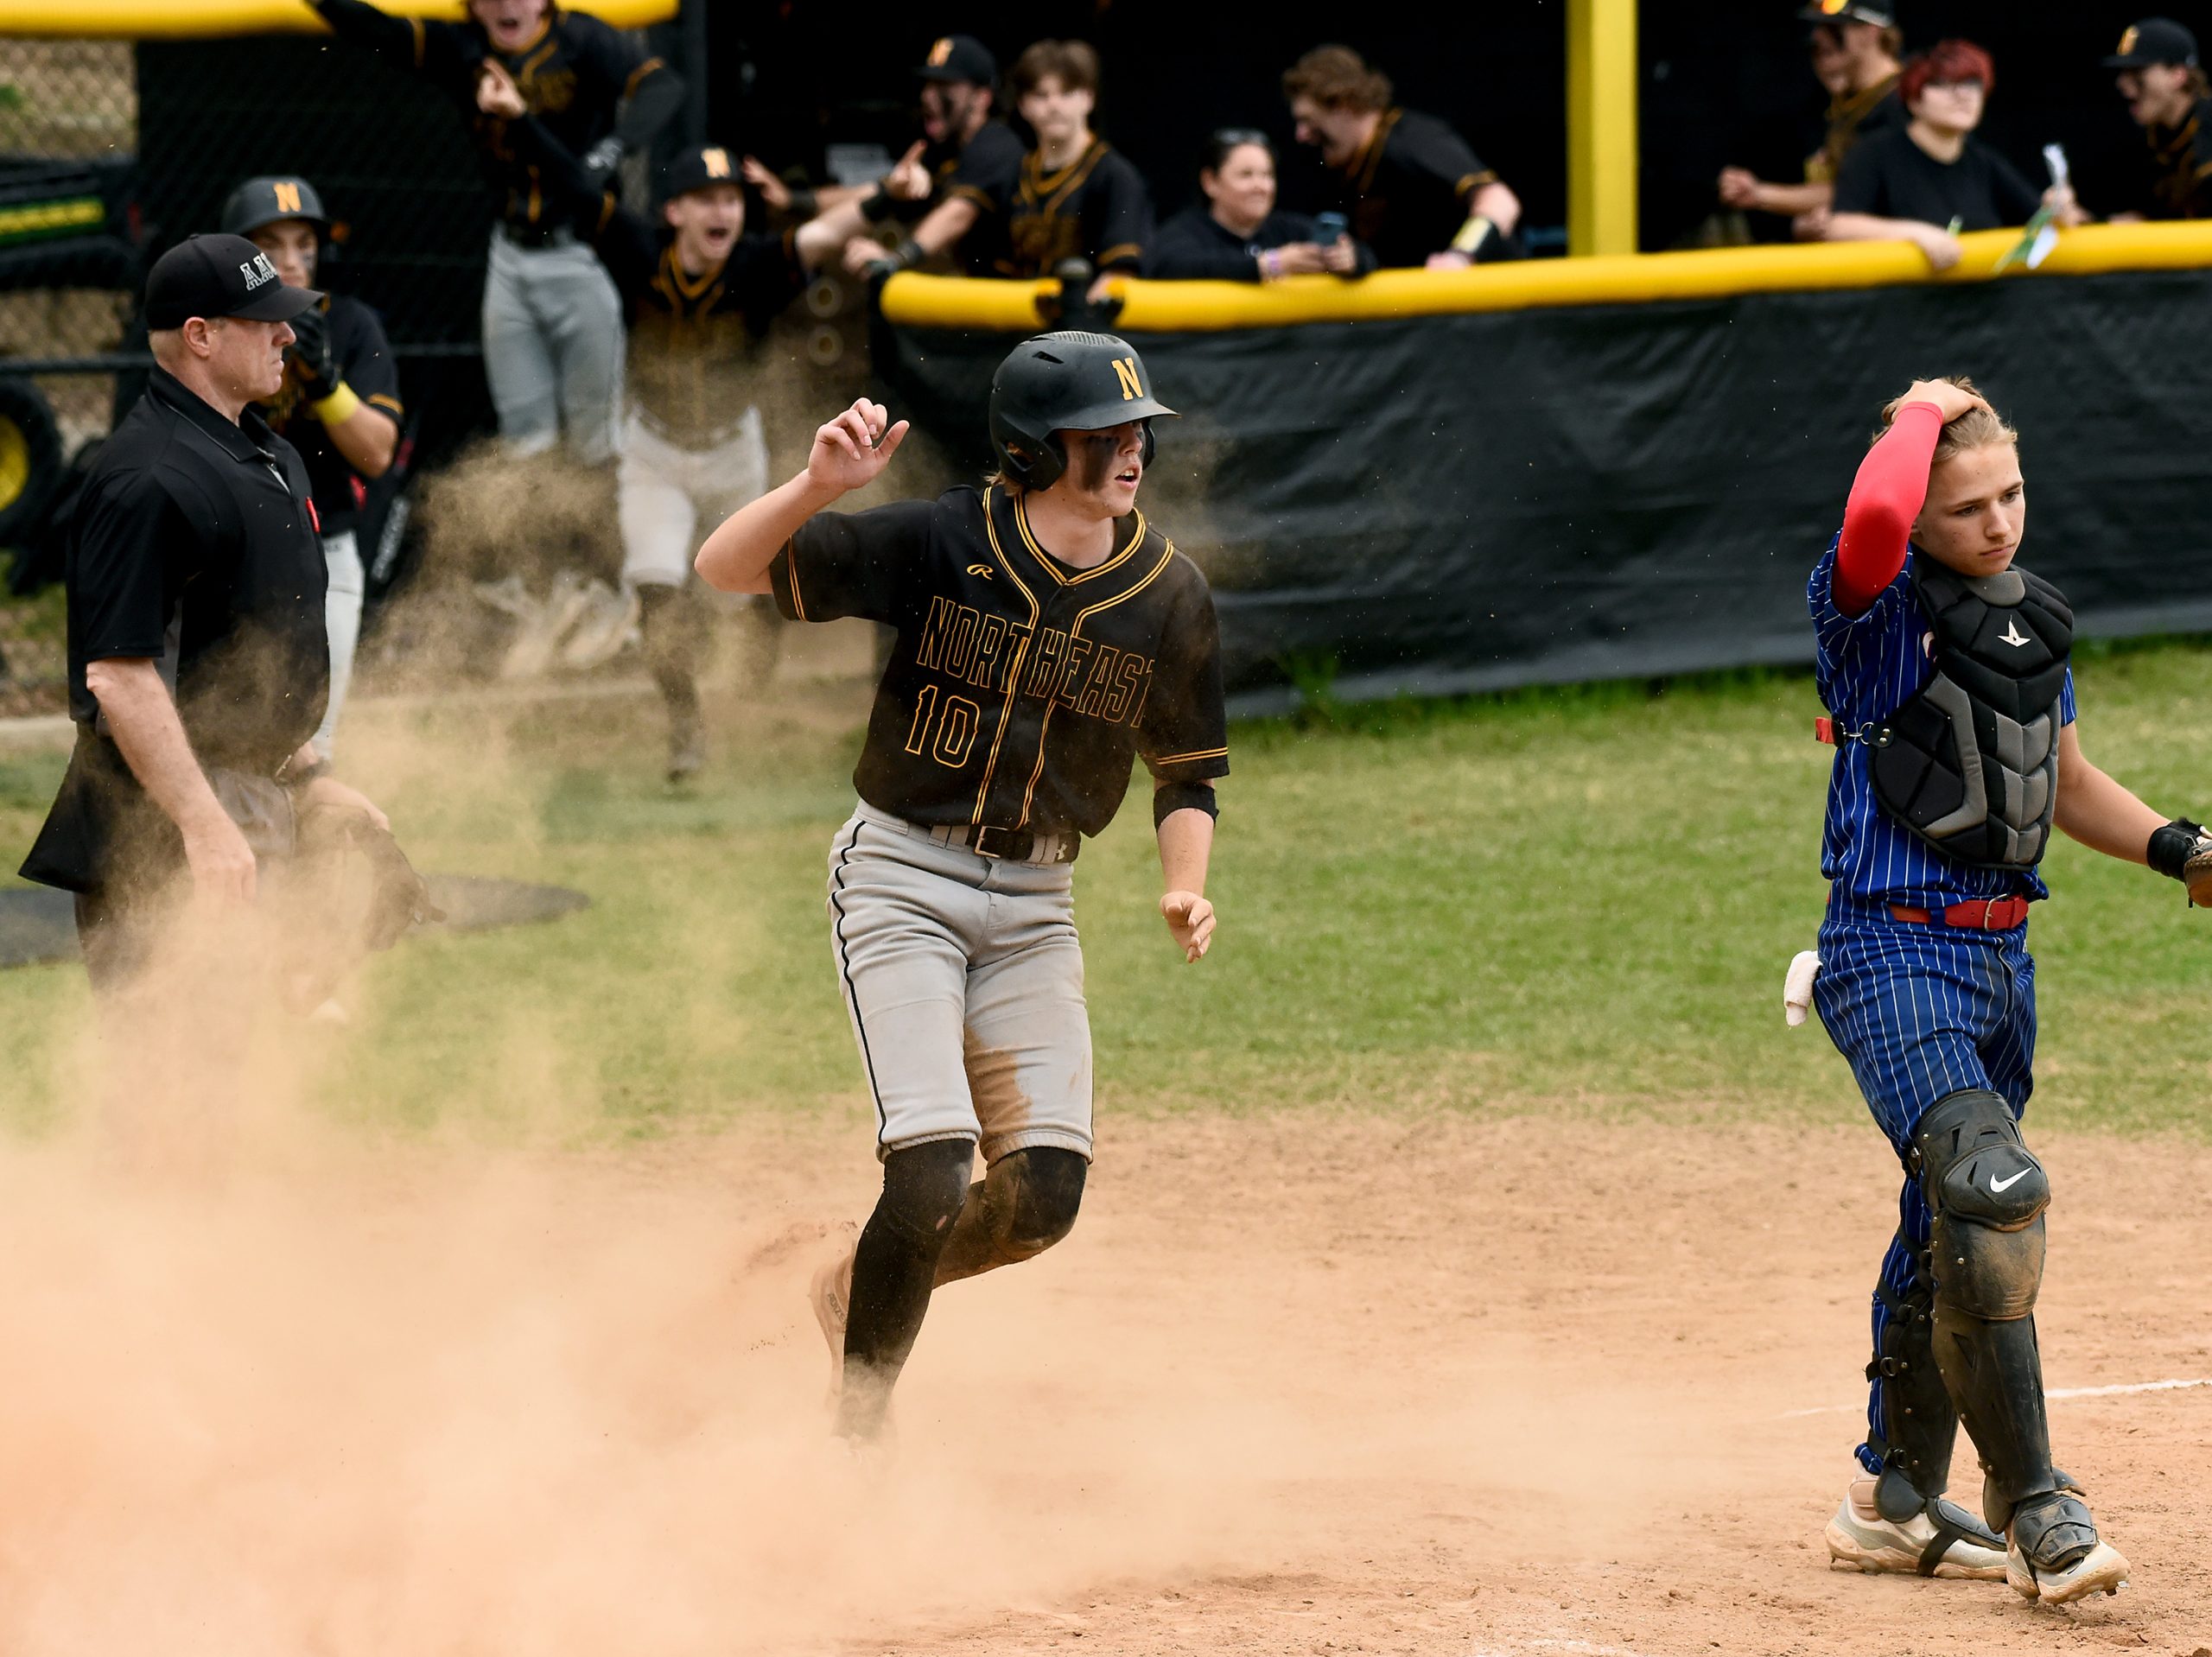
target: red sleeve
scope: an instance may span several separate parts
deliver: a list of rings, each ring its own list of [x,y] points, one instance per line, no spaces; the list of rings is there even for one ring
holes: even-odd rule
[[[1847,502],[1832,584],[1835,606],[1846,615],[1861,615],[1896,578],[1906,558],[1911,524],[1925,499],[1931,460],[1943,426],[1940,409],[1930,403],[1914,403],[1898,410],[1889,431],[1872,447],[1859,467]]]

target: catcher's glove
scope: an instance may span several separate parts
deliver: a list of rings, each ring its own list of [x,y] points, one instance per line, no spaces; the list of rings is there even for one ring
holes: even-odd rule
[[[2148,861],[2152,868],[2183,883],[2192,905],[2212,907],[2212,838],[2202,825],[2187,819],[2177,819],[2153,832],[2148,845]]]

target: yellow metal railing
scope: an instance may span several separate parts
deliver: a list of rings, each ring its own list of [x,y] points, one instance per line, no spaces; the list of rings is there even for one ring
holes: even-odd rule
[[[325,27],[303,0],[0,0],[0,37],[132,38],[202,38],[280,32],[320,32]],[[668,21],[677,14],[677,0],[563,0],[570,9],[590,13],[619,28],[632,28]],[[378,0],[382,10],[397,16],[460,22],[466,15],[463,0]]]
[[[1132,332],[1213,331],[1554,307],[1719,298],[1748,294],[1933,283],[1955,284],[2136,270],[2212,267],[2212,222],[2086,226],[2065,232],[2039,270],[1997,272],[1997,263],[2021,238],[2017,230],[1963,235],[1964,258],[1955,270],[1936,276],[1916,248],[1903,242],[1777,245],[1497,263],[1459,271],[1389,270],[1356,280],[1307,276],[1270,284],[1118,279],[1111,285],[1124,302],[1116,326]],[[1056,293],[1056,283],[931,276],[908,272],[892,277],[882,290],[882,314],[895,325],[989,332],[1031,332],[1041,326],[1038,302]]]

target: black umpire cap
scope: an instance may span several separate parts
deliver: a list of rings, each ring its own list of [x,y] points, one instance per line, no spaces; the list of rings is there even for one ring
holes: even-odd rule
[[[2149,17],[2129,26],[2122,34],[2116,53],[2102,60],[2107,68],[2138,68],[2152,66],[2195,67],[2198,64],[2198,45],[2193,33],[2182,23],[2163,17]]]
[[[235,188],[223,206],[219,230],[227,234],[246,235],[270,224],[295,219],[313,224],[319,238],[327,238],[330,223],[316,191],[306,179],[294,175],[264,175],[248,179]]]
[[[968,35],[953,35],[938,38],[931,46],[925,61],[915,72],[921,79],[944,82],[967,82],[984,86],[995,86],[999,69],[994,54],[980,40]]]
[[[145,289],[144,321],[149,332],[180,328],[188,319],[232,317],[258,321],[289,321],[321,301],[321,292],[284,285],[264,252],[241,236],[221,233],[198,234],[167,251],[151,268]]]
[[[1897,28],[1897,9],[1891,0],[1811,0],[1798,12],[1801,20],[1817,24],[1856,22],[1883,29]]]
[[[663,173],[663,199],[671,199],[696,190],[723,185],[742,185],[740,169],[728,148],[718,145],[690,146],[677,153],[668,163]]]

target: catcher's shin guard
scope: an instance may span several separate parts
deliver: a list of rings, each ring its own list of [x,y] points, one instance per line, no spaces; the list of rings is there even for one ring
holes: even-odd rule
[[[1878,1286],[1875,1293],[1889,1314],[1875,1355],[1866,1368],[1867,1378],[1878,1387],[1883,1428],[1868,1432],[1867,1444],[1883,1463],[1877,1490],[1878,1505],[1885,1517],[1900,1523],[1947,1489],[1959,1416],[1936,1364],[1934,1346],[1934,1286],[1925,1250],[1916,1254],[1913,1279],[1901,1296]]]
[[[1915,1131],[1910,1160],[1931,1211],[1935,1354],[1942,1375],[1979,1451],[1986,1474],[1983,1511],[1993,1528],[2006,1528],[2018,1506],[2057,1489],[2050,1458],[2040,1359],[2032,1317],[2044,1260],[2044,1213],[2050,1198],[2047,1176],[2024,1143],[2012,1108],[1994,1093],[1978,1089],[1951,1094],[1929,1109]]]

